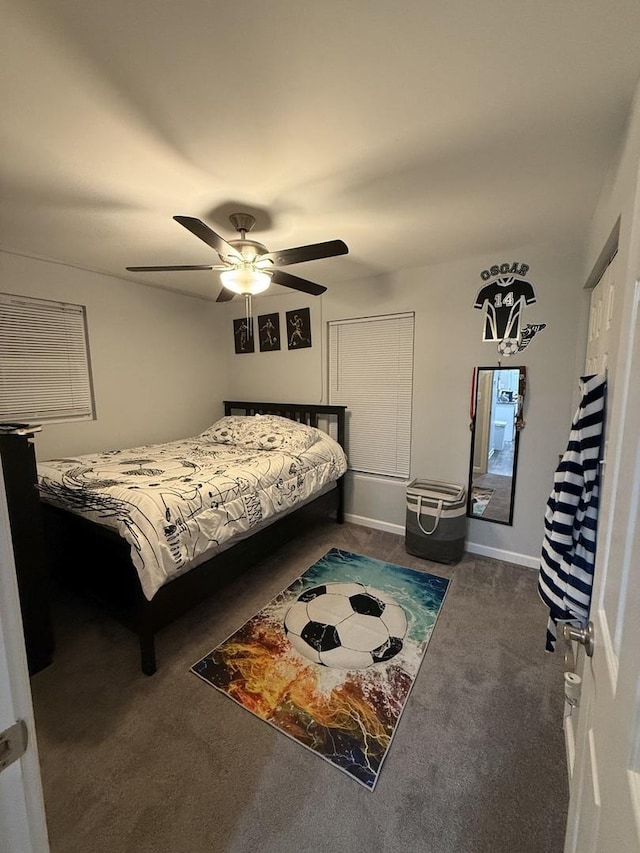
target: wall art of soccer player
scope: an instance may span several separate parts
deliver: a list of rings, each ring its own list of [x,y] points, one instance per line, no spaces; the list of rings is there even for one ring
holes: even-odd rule
[[[281,350],[280,331],[280,322],[278,313],[263,315],[258,315],[257,322],[260,352]]]
[[[292,311],[286,311],[286,330],[289,350],[311,347],[310,308],[303,308]]]
[[[254,335],[253,329],[254,325],[253,319],[242,318],[233,320],[235,349],[235,354],[252,353],[255,351]]]
[[[524,279],[530,267],[526,264],[515,261],[493,266],[481,273],[481,278],[485,283],[478,293],[473,307],[484,311],[483,341],[500,341],[504,339],[518,340],[520,336],[522,314],[524,306],[532,304],[537,300],[532,283]]]

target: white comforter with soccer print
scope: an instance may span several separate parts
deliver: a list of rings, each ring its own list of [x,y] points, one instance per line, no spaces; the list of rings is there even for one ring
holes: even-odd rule
[[[216,435],[213,428],[234,419],[224,419],[201,436],[167,443],[48,461],[38,464],[40,494],[43,500],[115,529],[131,546],[132,561],[138,572],[144,594],[150,600],[162,585],[215,553],[234,537],[250,531],[265,521],[300,504],[346,472],[346,458],[339,444],[318,429],[306,434],[304,442],[279,441],[279,450],[259,449],[264,442],[255,441],[256,430],[244,444],[228,443],[234,439],[233,430]],[[269,425],[270,441],[277,434],[272,421]]]

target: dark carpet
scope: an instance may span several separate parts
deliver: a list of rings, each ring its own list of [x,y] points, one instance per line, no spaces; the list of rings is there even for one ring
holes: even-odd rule
[[[470,555],[453,568],[406,555],[402,537],[355,526],[325,523],[291,542],[158,636],[159,672],[151,679],[140,674],[136,638],[90,605],[62,593],[55,602],[56,656],[54,664],[31,679],[52,853],[286,853],[304,850],[313,853],[407,853],[561,853],[567,805],[567,785],[562,723],[562,658],[544,653],[546,615],[536,595],[536,574],[532,570]],[[201,652],[223,640],[332,546],[450,577],[453,581],[375,792],[370,793],[216,692],[204,690],[188,669]]]

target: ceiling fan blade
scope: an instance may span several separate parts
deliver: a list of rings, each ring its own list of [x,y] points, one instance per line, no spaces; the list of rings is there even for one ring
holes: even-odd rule
[[[141,271],[145,272],[162,271],[174,271],[197,270],[211,270],[214,268],[210,265],[173,265],[169,266],[130,266],[125,268],[129,271]]]
[[[223,287],[217,297],[216,302],[225,302],[229,301],[234,298],[236,294],[232,291],[225,287]]]
[[[219,255],[231,255],[235,257],[239,257],[239,253],[230,244],[217,234],[199,219],[187,216],[181,216],[179,215],[172,218],[216,251]]]
[[[348,253],[348,246],[341,240],[333,240],[320,243],[312,244],[283,250],[270,253],[264,257],[271,259],[275,266],[284,266],[319,259],[343,255]]]
[[[280,270],[275,270],[271,278],[272,282],[300,291],[314,295],[320,295],[326,291],[326,287]]]

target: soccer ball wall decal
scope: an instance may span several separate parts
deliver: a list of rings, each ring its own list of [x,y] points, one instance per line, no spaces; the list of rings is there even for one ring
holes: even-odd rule
[[[299,653],[314,663],[340,669],[364,669],[374,664],[388,661],[401,651],[407,630],[407,620],[404,610],[391,596],[377,589],[357,583],[330,583],[305,590],[291,606],[285,615],[284,628],[287,638]]]
[[[499,342],[497,346],[498,352],[505,357],[509,357],[519,351],[520,343],[519,339],[515,338],[505,338]]]

